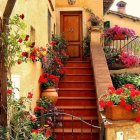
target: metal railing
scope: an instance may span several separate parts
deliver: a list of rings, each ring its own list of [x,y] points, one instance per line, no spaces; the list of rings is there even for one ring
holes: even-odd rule
[[[66,131],[64,130],[68,128],[65,128],[65,124],[64,120],[65,121],[64,117],[66,117],[66,116],[71,118],[70,121],[70,126],[67,127],[72,130],[69,132],[71,139],[71,140],[75,140],[76,139],[75,136],[76,136],[75,129],[75,125],[74,127],[75,121],[80,121],[80,129],[82,130],[78,131],[79,132],[77,133],[81,135],[79,136],[81,140],[84,140],[84,138],[83,138],[86,133],[84,131],[84,125],[86,125],[89,127],[85,127],[89,130],[88,132],[90,139],[87,140],[93,140],[94,138],[93,133],[94,133],[93,129],[97,129],[97,131],[102,132],[104,132],[102,128],[99,126],[97,126],[93,124],[93,120],[89,120],[89,122],[86,121],[82,118],[84,117],[79,117],[72,114],[66,113],[62,110],[57,110],[59,111],[55,111],[50,113],[43,114],[42,112],[42,115],[36,118],[41,120],[41,126],[45,126],[46,124],[45,120],[46,120],[51,117],[53,121],[56,121],[58,119],[57,117],[59,116],[59,125],[57,126],[53,126],[52,129],[52,134],[56,135],[56,140],[57,138],[57,131],[55,130],[59,129],[60,130],[62,135],[61,136],[61,140],[65,140],[67,137],[66,138],[67,133],[65,133]],[[13,136],[11,135],[7,136],[10,138],[4,137],[1,135],[0,136],[0,140],[13,140]],[[26,140],[34,140],[30,137],[32,136],[27,136]],[[0,131],[2,131],[1,127],[0,126]],[[104,136],[104,134],[101,135]],[[61,126],[60,124],[61,122]],[[16,133],[18,133],[17,131]]]
[[[109,47],[109,48],[122,51],[122,50],[126,52],[128,52],[133,55],[140,55],[139,51],[140,53],[140,37],[138,36],[133,37],[135,38],[130,38],[123,40],[111,40],[110,42],[106,42],[103,40],[106,40],[102,38],[101,40],[103,48],[104,47]]]

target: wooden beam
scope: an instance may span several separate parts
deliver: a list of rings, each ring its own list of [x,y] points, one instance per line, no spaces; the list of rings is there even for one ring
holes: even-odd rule
[[[3,14],[4,19],[5,18],[9,18],[11,14],[13,9],[16,2],[16,0],[8,0],[6,5],[5,10]]]
[[[50,4],[50,6],[52,10],[53,12],[54,10],[54,8],[51,0],[48,0]]]
[[[5,66],[5,61],[4,57],[5,57],[3,52],[5,51],[6,48],[7,50],[6,46],[3,45],[1,41],[0,43],[1,47],[2,47],[0,52],[1,66],[1,78],[0,76],[1,80],[0,78],[1,84],[0,82],[1,86],[1,98],[0,103],[1,101],[1,107],[0,112],[1,118],[0,122],[3,127],[6,127],[7,125],[7,109],[6,111],[7,105],[7,68]],[[8,0],[3,14],[2,25],[2,32],[6,32],[8,31],[7,28],[6,24],[7,26],[9,22],[9,18],[13,10],[14,6],[16,2],[16,0]]]

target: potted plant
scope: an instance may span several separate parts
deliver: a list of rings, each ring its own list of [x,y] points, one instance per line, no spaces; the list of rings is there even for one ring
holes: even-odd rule
[[[129,52],[126,52],[122,50],[118,50],[114,48],[109,47],[105,47],[104,50],[107,62],[109,69],[113,70],[114,69],[121,69],[126,68],[135,67],[139,66],[140,61],[138,57],[130,54]]]
[[[111,42],[113,40],[124,40],[130,38],[134,38],[135,36],[135,31],[132,29],[120,27],[117,25],[114,26],[114,27],[106,29],[105,31],[104,29],[104,34],[103,35],[108,42],[110,41]]]
[[[57,83],[59,79],[58,76],[56,76],[52,74],[46,73],[42,73],[40,77],[39,76],[39,81],[41,88],[42,92],[41,95],[42,97],[46,97],[51,100],[53,100],[51,101],[55,104],[56,103],[58,99],[58,95],[55,87],[56,81]]]
[[[99,26],[102,27],[103,23],[103,20],[96,15],[95,15],[91,9],[87,8],[85,8],[85,10],[89,15],[88,23],[89,21],[91,25],[91,27]]]
[[[84,59],[89,60],[90,58],[90,37],[88,33],[87,38],[86,36],[83,40],[83,55]]]
[[[135,119],[140,116],[140,90],[136,89],[136,87],[132,84],[127,84],[122,87],[117,89],[116,89],[113,87],[109,87],[107,93],[102,95],[99,99],[99,103],[100,107],[105,109],[106,118],[108,119],[115,120],[128,120]]]

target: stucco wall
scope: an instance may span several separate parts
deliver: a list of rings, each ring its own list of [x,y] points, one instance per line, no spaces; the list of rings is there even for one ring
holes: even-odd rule
[[[106,14],[104,17],[104,21],[110,21],[111,27],[115,25],[118,25],[122,27],[127,27],[132,29],[136,31],[137,35],[140,36],[140,21],[135,21],[131,19],[123,17],[124,18],[121,18],[118,16],[114,14],[108,13],[110,14]]]
[[[30,33],[31,25],[35,30],[35,38],[36,46],[41,47],[39,46],[45,47],[48,42],[48,10],[49,8],[52,17],[51,19],[52,23],[51,30],[52,33],[54,29],[55,19],[55,12],[52,11],[49,3],[48,0],[40,0],[42,1],[34,0],[17,0],[17,1],[13,10],[11,17],[16,14],[22,14],[22,12],[25,16],[24,22],[25,21],[27,25],[27,28],[26,33],[30,35]],[[39,88],[38,79],[42,71],[40,62],[34,63],[28,62],[30,63],[25,63],[18,65],[14,66],[12,69],[12,74],[21,76],[20,77],[20,96],[26,96],[29,91],[32,91],[34,95],[33,97],[33,101],[32,105],[34,106],[36,101],[39,97],[40,96],[40,92]],[[3,14],[4,8],[7,0],[0,0],[0,7],[1,15]],[[52,0],[52,2],[55,9],[55,0]]]
[[[84,8],[87,8],[92,9],[95,14],[102,18],[103,16],[103,0],[77,0],[75,4],[74,5],[70,5],[68,4],[68,0],[56,0],[56,17],[57,21],[56,19],[57,23],[56,21],[57,27],[57,33],[60,33],[60,11],[82,11],[83,15],[83,36],[86,36],[87,28],[87,21],[89,16],[84,10]]]

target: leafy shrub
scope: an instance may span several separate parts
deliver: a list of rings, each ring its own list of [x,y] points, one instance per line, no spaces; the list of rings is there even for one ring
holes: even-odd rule
[[[112,76],[111,74],[112,81],[115,88],[117,88],[121,87],[126,84],[129,83],[135,85],[139,90],[140,88],[140,74],[113,74]]]

